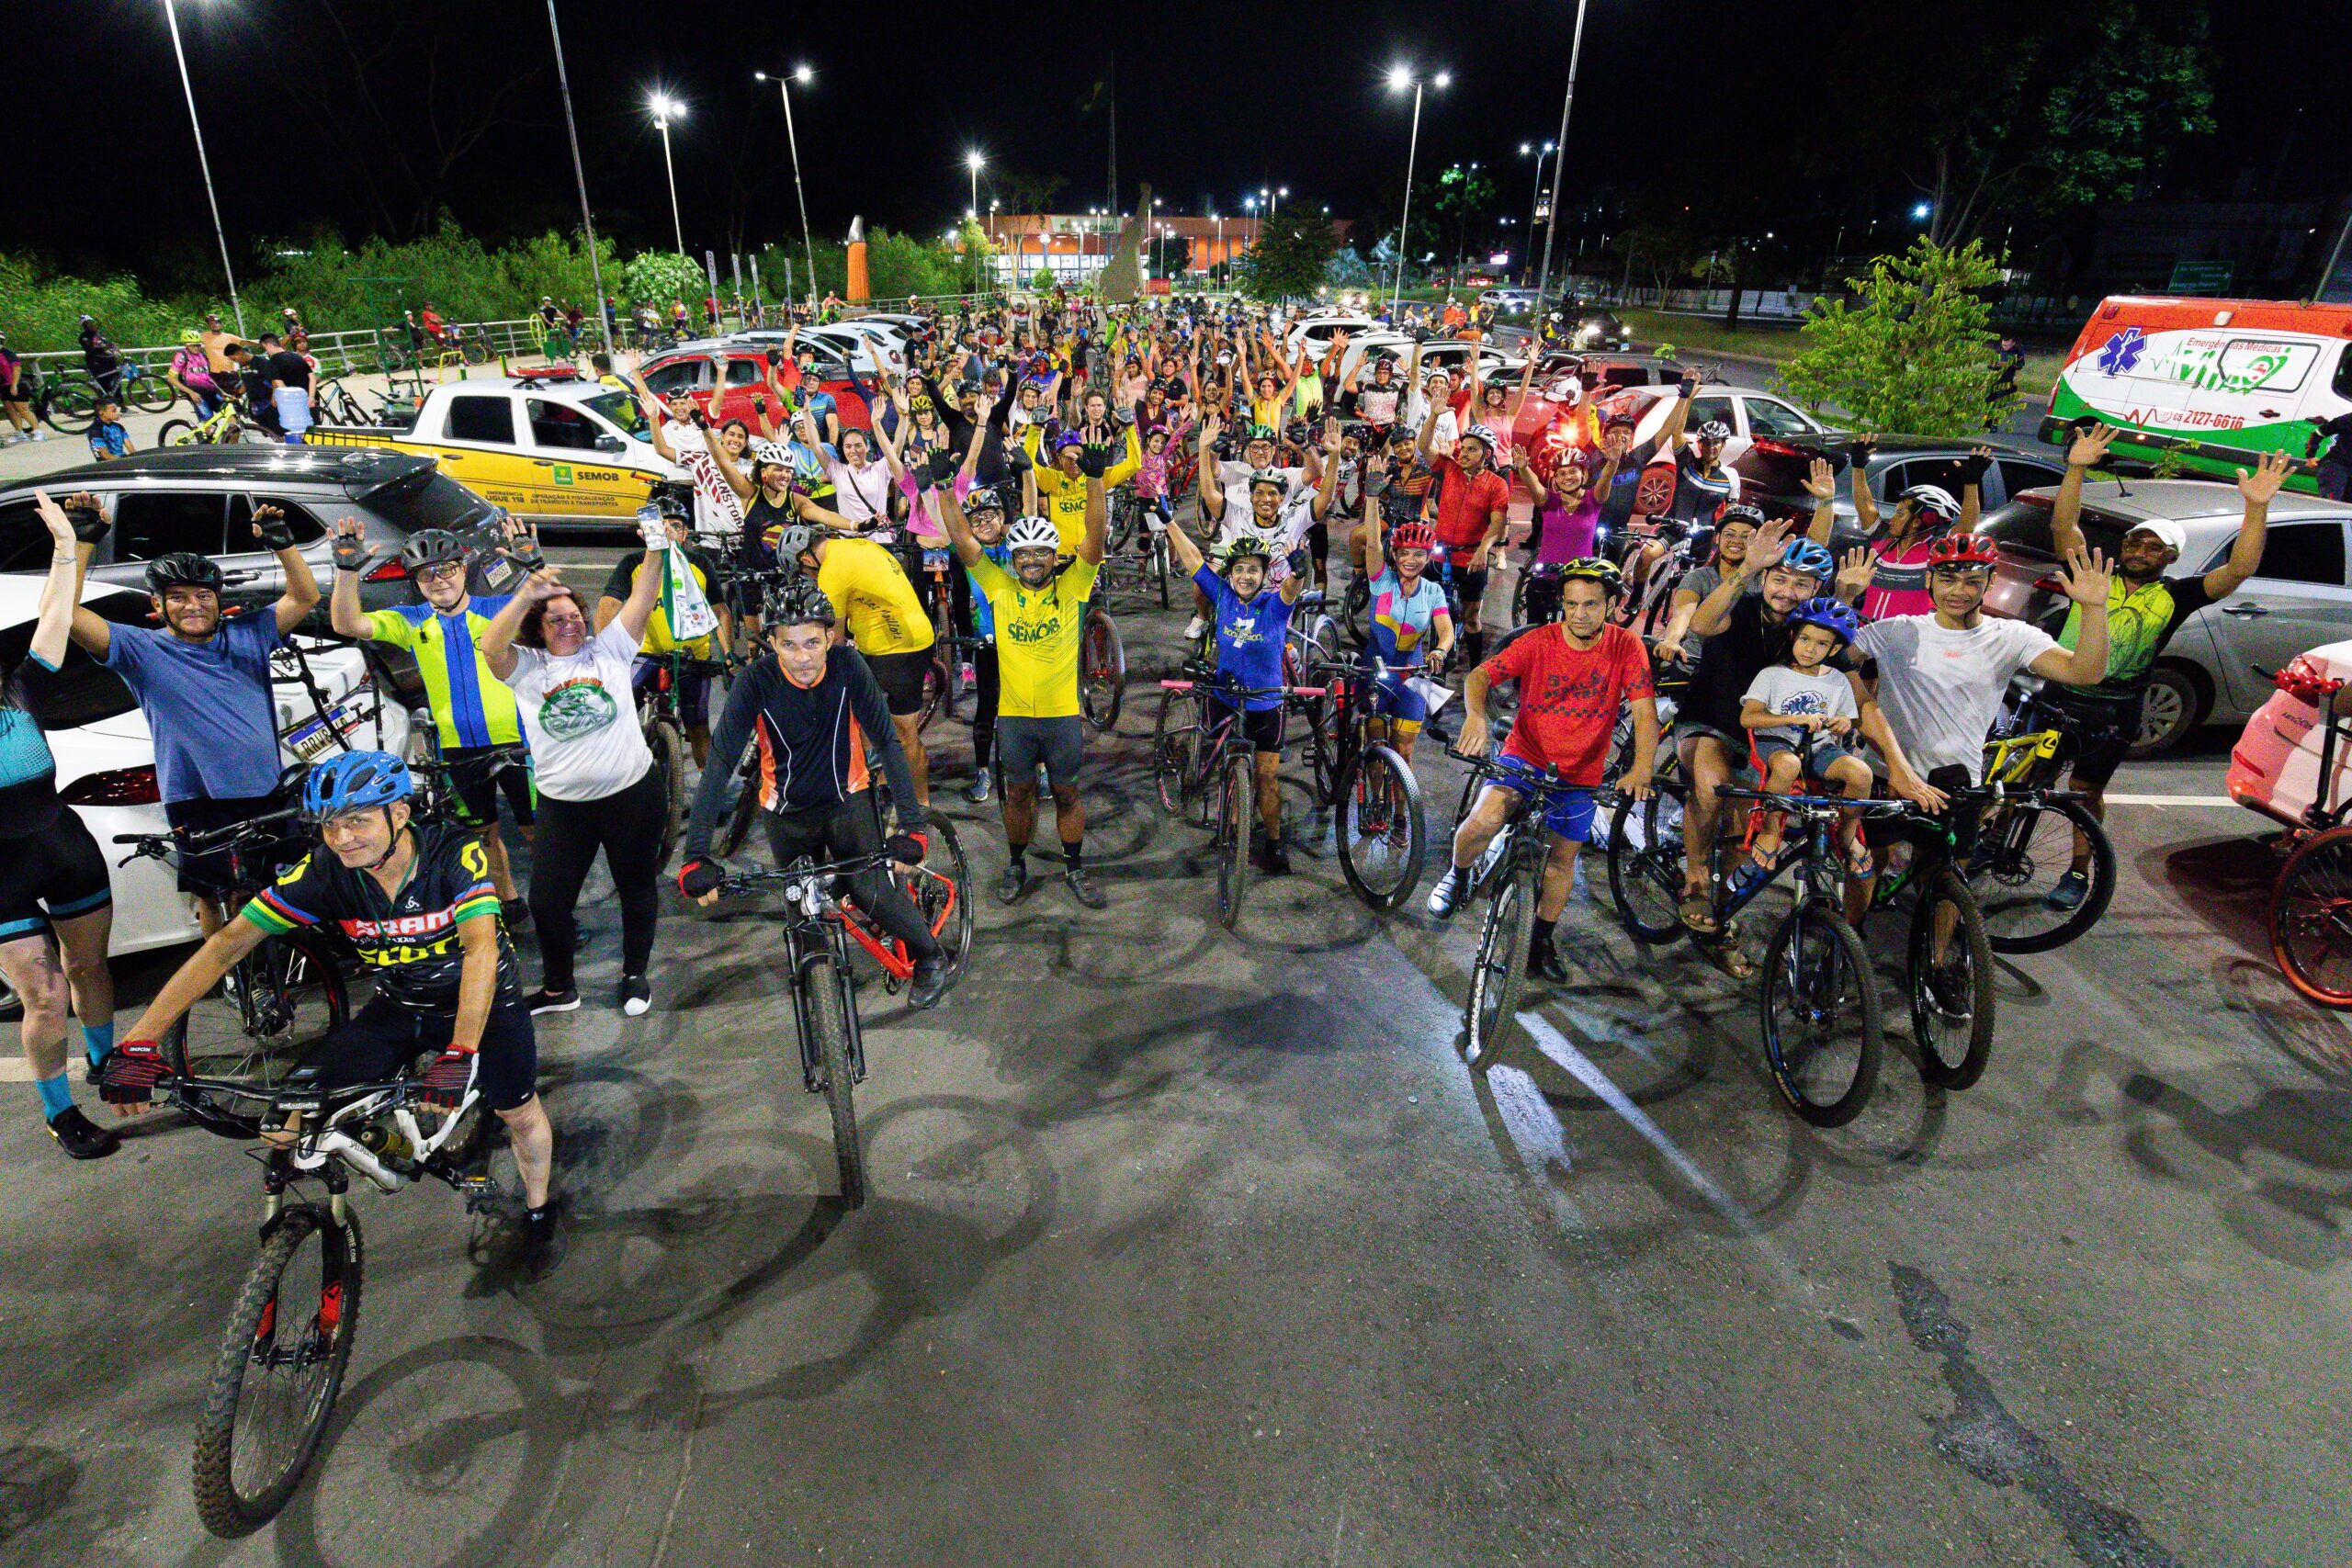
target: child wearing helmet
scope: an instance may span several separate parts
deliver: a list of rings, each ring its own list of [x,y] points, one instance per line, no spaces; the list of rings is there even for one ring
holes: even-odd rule
[[[1804,779],[1830,786],[1850,800],[1868,799],[1874,781],[1869,764],[1840,742],[1856,733],[1861,710],[1856,677],[1838,670],[1831,662],[1858,635],[1859,620],[1850,607],[1832,597],[1815,596],[1798,604],[1785,619],[1792,635],[1786,657],[1758,671],[1743,695],[1740,723],[1749,735],[1763,774],[1762,789],[1772,795],[1788,795]],[[1734,881],[1736,891],[1768,876],[1781,864],[1783,820],[1780,813],[1768,811],[1751,850],[1751,862]],[[1871,858],[1861,840],[1858,818],[1849,818],[1840,833],[1855,874],[1868,874]]]

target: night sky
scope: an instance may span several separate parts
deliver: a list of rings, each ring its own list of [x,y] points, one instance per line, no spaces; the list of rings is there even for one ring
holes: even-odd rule
[[[966,148],[980,148],[995,165],[1067,176],[1054,209],[1079,211],[1105,201],[1105,118],[1079,108],[1116,50],[1120,180],[1129,205],[1140,178],[1184,210],[1239,212],[1244,190],[1282,184],[1340,217],[1379,222],[1400,181],[1410,103],[1382,89],[1382,72],[1396,60],[1453,70],[1453,89],[1427,100],[1419,151],[1423,172],[1473,157],[1502,171],[1499,209],[1524,222],[1535,169],[1516,149],[1555,131],[1575,6],[1570,0],[1472,5],[1012,6],[648,5],[559,0],[598,226],[632,249],[668,240],[661,143],[642,106],[657,85],[691,105],[674,141],[689,248],[783,240],[797,233],[775,88],[752,77],[807,62],[820,75],[795,101],[810,216],[820,235],[842,231],[852,214],[919,233],[945,224],[967,202]],[[374,197],[354,166],[390,167],[384,147],[424,142],[414,107],[431,82],[446,100],[485,103],[503,86],[505,115],[450,169],[438,195],[465,226],[492,241],[577,222],[543,0],[179,0],[182,27],[231,241],[242,256],[265,237],[299,239],[321,222],[364,232],[386,209],[412,222],[423,188],[388,176]],[[1813,186],[1790,152],[1826,95],[1868,90],[1898,114],[1905,73],[1933,70],[1936,38],[1910,33],[1917,6],[1592,0],[1569,154],[1568,200],[1611,188],[1738,182],[1798,197]],[[0,24],[21,155],[0,182],[0,243],[83,268],[120,265],[200,281],[211,236],[160,0],[14,0]],[[2327,74],[2342,70],[2342,32],[2313,29],[2314,7],[2254,0],[2216,8],[2220,134],[2191,144],[2169,185],[2222,196],[2246,165],[2290,196],[2340,195],[2352,184],[2352,152]],[[387,53],[374,77],[386,130],[351,132],[368,114],[327,21],[330,4]],[[1886,63],[1864,78],[1826,68],[1827,51],[1862,39]],[[1859,196],[1892,216],[1911,199],[1897,181]],[[335,105],[347,128],[339,145],[310,105]],[[2286,143],[2297,104],[2310,124]]]

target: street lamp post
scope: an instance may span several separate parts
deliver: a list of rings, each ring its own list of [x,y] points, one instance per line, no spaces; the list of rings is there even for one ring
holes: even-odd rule
[[[186,96],[199,158],[199,164],[221,254],[227,286],[241,338],[246,333],[224,231],[220,219],[186,59],[177,24],[174,0],[164,0],[167,21]]]
[[[1253,196],[1245,197],[1245,209],[1250,216],[1250,237],[1248,243],[1249,248],[1254,248],[1257,237],[1256,216],[1258,209],[1258,198]]]
[[[1547,141],[1538,149],[1524,141],[1521,145],[1521,155],[1525,156],[1533,153],[1535,160],[1535,169],[1531,208],[1530,235],[1531,241],[1535,223],[1542,218],[1543,171],[1545,158],[1556,152],[1557,142]],[[1531,242],[1528,262],[1532,262]]]
[[[583,230],[595,294],[594,314],[608,359],[613,351],[612,321],[607,312],[607,298],[601,284],[601,265],[584,179],[584,166],[582,160],[554,0],[548,0],[551,33],[558,64],[560,91],[565,108],[567,128],[582,214]]]
[[[797,197],[804,230],[804,243],[808,268],[809,296],[812,306],[816,299],[816,270],[813,250],[813,238],[806,208],[805,194],[797,152],[797,135],[794,129],[787,82],[783,75],[773,78],[778,85],[787,127],[788,146],[793,168]],[[814,74],[808,66],[801,64],[791,73],[791,79],[807,85]],[[757,72],[754,80],[771,80],[764,72]]]
[[[985,156],[975,149],[966,154],[966,162],[970,179],[970,206],[967,211],[967,218],[976,227],[978,209],[977,185],[978,173],[985,164]],[[979,292],[979,262],[977,243],[972,248],[975,265],[974,276],[975,293]]]
[[[1552,211],[1546,226],[1543,265],[1537,287],[1539,310],[1547,293],[1553,249],[1561,201],[1566,141],[1573,102],[1574,87],[1580,57],[1581,39],[1588,0],[1578,0],[1563,111],[1554,164]]]
[[[1397,259],[1392,292],[1391,309],[1393,316],[1400,296],[1406,246],[1409,231],[1410,199],[1424,82],[1400,64],[1390,71],[1387,81],[1390,91],[1401,91],[1409,85],[1413,92],[1414,107],[1408,145],[1408,155],[1404,200],[1397,243]],[[1442,90],[1450,85],[1450,73],[1440,71],[1428,84]]]
[[[684,118],[684,105],[656,93],[650,98],[650,107],[662,137],[673,212],[673,233],[678,253],[684,255],[682,221],[675,182],[669,131],[671,118]]]

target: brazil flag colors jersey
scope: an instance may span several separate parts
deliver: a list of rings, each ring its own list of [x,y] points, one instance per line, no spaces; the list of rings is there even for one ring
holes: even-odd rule
[[[426,604],[372,612],[368,616],[371,638],[387,646],[409,649],[414,653],[443,750],[519,744],[523,739],[513,691],[489,670],[478,649],[479,638],[491,621],[507,605],[512,596],[471,596],[463,614],[442,615]]]

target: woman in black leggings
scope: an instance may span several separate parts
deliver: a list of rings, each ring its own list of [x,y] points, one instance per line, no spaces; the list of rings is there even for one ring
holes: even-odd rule
[[[578,931],[574,910],[588,872],[600,849],[613,880],[623,919],[622,976],[617,999],[625,1013],[640,1016],[651,1006],[648,971],[658,916],[657,860],[668,795],[637,718],[630,674],[666,572],[639,570],[628,598],[605,631],[592,636],[583,602],[552,570],[537,570],[481,637],[480,649],[494,673],[514,689],[532,754],[538,813],[528,897],[543,962],[543,986],[526,999],[532,1013],[575,1010],[581,1005],[573,971]],[[647,528],[650,568],[670,543],[658,520]]]

